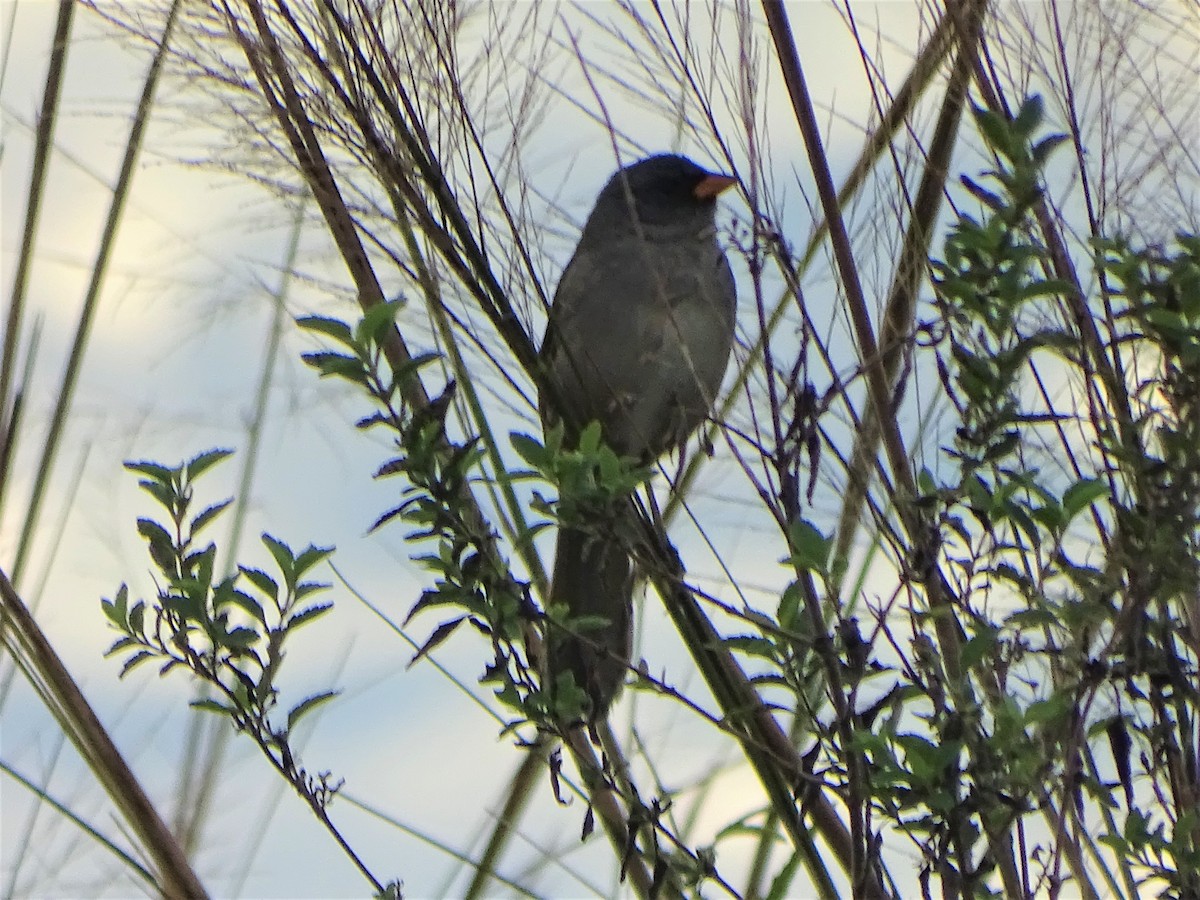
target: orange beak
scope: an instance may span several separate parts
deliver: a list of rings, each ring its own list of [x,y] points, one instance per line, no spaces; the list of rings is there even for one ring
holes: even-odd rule
[[[737,179],[729,175],[717,174],[708,174],[693,190],[694,197],[704,200],[714,200],[723,192],[737,183]]]

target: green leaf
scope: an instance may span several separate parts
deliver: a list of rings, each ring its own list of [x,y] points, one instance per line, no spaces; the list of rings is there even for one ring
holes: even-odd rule
[[[111,622],[124,630],[127,623],[128,587],[123,583],[119,587],[112,602],[102,598],[102,609],[106,617]]]
[[[146,604],[139,600],[133,606],[129,613],[128,620],[130,632],[136,635],[140,635],[144,634],[144,620],[146,609]]]
[[[368,533],[373,533],[389,523],[399,516],[405,515],[414,505],[414,501],[409,501],[397,507],[390,509],[378,517],[368,529]]]
[[[1004,620],[1006,626],[1010,627],[1033,628],[1039,628],[1058,624],[1058,618],[1052,611],[1042,608],[1030,608],[1015,612]]]
[[[143,479],[139,481],[139,486],[151,496],[165,509],[173,513],[180,499],[174,487],[171,483],[163,484],[151,480]]]
[[[398,314],[405,302],[401,299],[377,304],[368,309],[354,328],[354,340],[361,345],[369,342],[378,343],[381,335],[387,328],[393,325]]]
[[[801,589],[798,582],[794,581],[789,584],[781,595],[778,610],[779,626],[786,630],[796,630],[801,607]],[[808,620],[803,620],[802,624],[806,624]]]
[[[312,594],[329,590],[333,586],[329,583],[315,582],[310,581],[298,583],[294,591],[294,598],[298,601]]]
[[[1044,102],[1041,96],[1037,94],[1033,94],[1024,100],[1012,123],[1013,130],[1022,137],[1028,138],[1036,130],[1043,120],[1044,112]]]
[[[367,380],[367,370],[362,361],[356,357],[330,352],[323,352],[302,353],[301,358],[308,365],[317,370],[321,377],[341,377],[357,385],[365,385]]]
[[[253,629],[241,626],[228,630],[221,642],[225,647],[236,650],[244,650],[261,641],[261,635]]]
[[[298,327],[304,330],[327,337],[352,349],[354,345],[351,329],[347,323],[337,319],[313,315],[311,316],[300,317],[295,320]]]
[[[1056,502],[1050,501],[1029,511],[1032,518],[1041,524],[1049,531],[1054,534],[1060,533],[1067,523],[1062,507]]]
[[[788,534],[791,553],[788,562],[800,572],[811,571],[823,575],[827,573],[829,556],[832,549],[832,540],[824,535],[814,526],[806,520],[796,520],[790,525]]]
[[[997,644],[997,633],[993,630],[989,629],[973,636],[964,646],[961,655],[961,664],[964,670],[969,670],[973,668],[983,660],[991,655]]]
[[[1001,562],[990,569],[994,578],[1011,582],[1022,594],[1027,594],[1035,590],[1034,584],[1025,573],[1008,562]]]
[[[110,657],[128,648],[141,646],[140,641],[128,636],[116,639],[110,647],[102,653],[105,658]]]
[[[335,691],[326,691],[309,697],[302,701],[290,710],[287,716],[287,727],[289,731],[306,715],[337,696],[339,692]]]
[[[233,451],[229,449],[214,449],[199,454],[185,464],[184,469],[188,481],[193,481],[214,465],[233,455]]]
[[[176,577],[175,567],[177,563],[173,538],[162,526],[150,519],[139,519],[137,525],[138,531],[146,541],[150,555],[163,574],[172,579]]]
[[[202,622],[206,620],[204,608],[196,591],[182,593],[175,593],[162,597],[161,602],[164,609],[181,617],[186,621],[195,622]],[[185,590],[189,587],[195,587],[195,581],[178,585],[180,590]]]
[[[573,673],[568,669],[557,675],[553,685],[553,714],[561,721],[573,721],[583,718],[590,705],[590,701],[586,692],[577,684]]]
[[[939,492],[939,487],[931,471],[926,467],[922,467],[917,477],[917,487],[920,498],[924,499],[936,496]]]
[[[178,470],[174,470],[157,463],[146,461],[126,461],[123,466],[126,470],[144,475],[156,482],[165,485],[171,484],[173,477]]]
[[[236,712],[235,708],[221,703],[211,698],[202,698],[190,702],[189,706],[195,709],[214,713],[230,717],[234,716]]]
[[[239,566],[239,572],[261,592],[277,602],[279,598],[279,591],[278,584],[262,570]]]
[[[160,545],[167,548],[174,548],[172,535],[161,525],[152,519],[140,518],[137,521],[137,529],[140,535],[151,545]]]
[[[986,189],[966,175],[960,175],[960,181],[969,193],[978,200],[986,207],[994,212],[1006,208],[1007,202],[1002,196]]]
[[[1009,124],[999,115],[983,108],[975,106],[973,111],[976,124],[989,147],[1001,155],[1013,160],[1016,155],[1013,151],[1014,144]]]
[[[334,551],[333,547],[322,548],[310,545],[295,558],[295,571],[297,578],[304,575],[307,571],[330,557]]]
[[[1057,694],[1047,699],[1033,702],[1025,712],[1025,722],[1031,725],[1052,724],[1062,720],[1070,708],[1070,700],[1065,694]]]
[[[887,738],[862,728],[856,728],[851,735],[851,745],[854,749],[877,756],[886,757],[891,755]]]
[[[434,352],[426,352],[413,357],[396,369],[394,373],[396,384],[403,384],[418,371],[433,362],[442,358],[441,354]],[[453,390],[448,385],[448,390]],[[455,384],[451,381],[450,385]]]
[[[562,449],[565,436],[565,424],[562,422],[557,422],[550,427],[549,430],[543,429],[543,438],[546,450],[550,457],[557,455]]]
[[[396,457],[383,462],[371,476],[375,479],[381,479],[404,473],[407,471],[410,465],[410,460],[404,457]]]
[[[425,590],[409,611],[403,623],[406,627],[413,620],[415,616],[425,609],[441,605],[448,605],[453,603],[457,600],[449,595],[447,590]]]
[[[212,505],[206,508],[193,518],[189,526],[191,534],[195,536],[217,516],[222,512],[233,502],[231,498]]]
[[[595,456],[602,444],[602,425],[597,421],[592,419],[584,428],[580,435],[578,447],[581,454],[588,457]]]
[[[1062,134],[1054,134],[1040,141],[1033,146],[1031,154],[1034,164],[1040,169],[1044,167],[1049,158],[1058,147],[1070,140],[1069,136]]]
[[[392,417],[380,412],[374,412],[358,420],[355,424],[356,429],[367,430],[378,425],[390,427],[394,426],[394,421]]]
[[[264,532],[260,538],[272,556],[284,577],[285,584],[290,589],[294,587],[296,580],[295,556],[289,546],[283,542]]]
[[[419,660],[428,655],[449,637],[458,627],[466,617],[462,616],[455,619],[445,622],[438,626],[427,640],[421,647],[408,664],[408,669],[416,664]]]
[[[533,436],[518,432],[509,432],[510,443],[514,450],[524,462],[539,472],[545,472],[548,468],[548,462],[550,458],[550,454],[547,448]]]
[[[185,559],[185,571],[194,573],[194,580],[206,594],[210,588],[212,583],[212,573],[215,562],[216,546],[210,543],[204,550],[190,554]]]
[[[730,650],[741,652],[747,655],[772,660],[777,656],[774,646],[770,641],[764,638],[748,635],[732,636],[723,639],[722,643]]]
[[[330,610],[333,605],[331,602],[326,604],[320,604],[307,607],[297,612],[290,617],[285,626],[290,630],[309,623]]]
[[[240,590],[231,590],[227,595],[223,595],[223,599],[243,609],[253,618],[264,625],[266,624],[265,614],[260,603],[251,596]]]
[[[132,656],[123,664],[119,677],[123,678],[137,666],[153,658],[156,655],[147,650],[142,650]]]
[[[1078,481],[1063,493],[1062,504],[1068,522],[1098,499],[1109,496],[1109,488],[1106,482],[1097,479],[1085,478]]]
[[[905,750],[905,760],[915,779],[927,785],[939,780],[947,765],[958,754],[958,746],[953,742],[935,744],[924,737],[911,733],[896,736],[896,743]]]

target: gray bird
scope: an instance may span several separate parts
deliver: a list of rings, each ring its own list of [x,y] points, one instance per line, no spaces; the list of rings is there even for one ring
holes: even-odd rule
[[[572,446],[581,427],[598,420],[605,442],[619,454],[649,461],[684,443],[712,410],[734,341],[736,289],[731,268],[715,237],[716,197],[736,182],[731,176],[711,173],[680,155],[656,155],[617,171],[600,193],[557,288],[541,350],[545,370],[555,387],[555,399],[540,398],[544,429],[559,421],[559,403],[567,421],[567,446]],[[547,667],[551,685],[567,671],[590,698],[592,720],[603,716],[622,685],[631,656],[633,572],[627,546],[614,533],[617,511],[597,516],[595,527],[559,528],[551,589],[551,604],[565,604],[570,617],[594,617],[607,622],[573,635],[555,628],[548,635]]]

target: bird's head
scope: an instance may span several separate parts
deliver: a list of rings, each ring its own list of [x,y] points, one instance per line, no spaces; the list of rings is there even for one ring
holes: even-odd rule
[[[737,182],[732,176],[710,172],[685,157],[672,154],[662,154],[646,158],[621,169],[613,176],[600,193],[584,232],[591,231],[596,226],[607,228],[616,223],[633,219],[639,224],[652,227],[666,226],[711,225],[715,213],[717,196]]]

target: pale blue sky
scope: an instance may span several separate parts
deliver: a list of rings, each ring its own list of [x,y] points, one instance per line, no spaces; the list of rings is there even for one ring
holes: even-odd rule
[[[149,667],[118,683],[119,663],[100,656],[112,639],[98,605],[124,579],[143,596],[153,588],[134,520],[151,508],[120,464],[131,456],[173,462],[215,445],[243,449],[272,312],[267,290],[277,284],[289,219],[279,202],[240,176],[179,163],[205,156],[210,127],[168,111],[181,95],[168,83],[159,101],[168,112],[151,127],[95,327],[35,553],[20,589],[40,593],[39,619],[155,798],[172,798],[191,692],[181,678],[157,679]],[[427,663],[405,669],[412,650],[339,586],[335,612],[293,645],[284,682],[294,700],[332,685],[345,692],[316,719],[303,749],[307,766],[346,778],[346,791],[463,852],[472,853],[521,755],[488,715]],[[396,485],[370,480],[387,449],[351,426],[368,408],[339,383],[319,383],[298,357],[314,343],[291,327],[284,333],[241,556],[265,566],[255,535],[266,529],[294,546],[336,544],[335,563],[357,589],[401,621],[423,585],[396,526],[367,537],[366,528],[395,501]],[[17,476],[0,524],[0,564],[10,566],[40,438],[68,348],[146,58],[120,45],[94,13],[80,9],[41,228],[26,325],[44,322],[28,409],[32,434],[16,457]],[[614,162],[606,134],[560,98],[550,103],[538,140],[525,154],[537,193],[556,197],[562,213],[544,244],[546,286],[551,289],[581,221]],[[2,231],[3,289],[7,297],[25,204],[32,139],[55,6],[27,1],[18,6],[3,94]],[[834,166],[849,167],[872,115],[861,62],[843,18],[831,4],[805,1],[789,8],[811,89],[821,105]],[[365,884],[296,798],[283,794],[240,896],[365,897]],[[515,877],[547,847],[587,882],[552,866],[522,879],[541,896],[568,897],[612,890],[612,852],[598,837],[579,845],[582,804],[560,809],[542,783],[503,871]],[[785,582],[778,539],[746,501],[746,485],[720,446],[695,507],[730,564],[766,597]],[[233,741],[196,868],[215,895],[227,895],[242,867],[241,836],[282,787],[246,740]],[[707,771],[738,762],[737,752],[675,703],[627,693],[614,718],[624,728],[635,705],[642,736],[671,767],[672,786],[690,784]],[[338,802],[332,814],[380,878],[402,878],[409,898],[444,892],[456,863],[442,852]],[[99,894],[113,868],[88,841],[43,820],[22,875],[58,896]],[[808,236],[803,147],[776,83],[768,118],[777,198],[785,202],[785,231],[797,246]],[[55,728],[19,680],[3,711],[0,756],[30,776],[45,772],[57,752]],[[853,3],[860,29],[882,34],[878,49],[892,90],[899,85],[926,20],[913,2]],[[323,235],[314,228],[304,237],[303,281],[288,298],[288,313],[354,312],[315,280],[345,281]],[[716,781],[697,826],[696,845],[761,801],[751,772],[739,765]],[[707,699],[657,602],[650,598],[642,654],[706,703]],[[67,749],[49,779],[50,788],[117,833],[88,775]],[[7,878],[31,799],[11,781],[1,781],[0,880]],[[651,151],[670,146],[672,126],[608,91],[605,105]],[[472,687],[488,651],[466,628],[435,655]],[[674,532],[702,584],[719,587],[717,568],[685,521]],[[717,865],[736,885],[746,869],[752,840],[723,842]],[[810,302],[830,305],[821,320],[839,327],[827,270],[819,265],[806,282]],[[239,457],[205,480],[211,501],[233,492]],[[589,25],[569,6],[556,27],[578,29],[587,53]],[[562,88],[593,104],[568,58]],[[83,478],[64,519],[67,486],[78,470]],[[427,615],[412,628],[419,640],[439,621]],[[722,209],[723,222],[746,211],[736,199]],[[108,885],[107,897],[132,894],[132,885]],[[887,248],[880,245],[879,275],[887,277]]]

